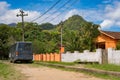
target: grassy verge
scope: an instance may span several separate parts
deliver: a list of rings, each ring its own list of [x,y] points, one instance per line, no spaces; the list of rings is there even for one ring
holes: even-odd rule
[[[0,62],[0,80],[23,80],[24,79],[21,74],[14,69],[14,67],[9,64],[7,64]]]
[[[120,80],[120,77],[113,76],[111,75],[103,74],[95,73],[87,72],[83,71],[83,73],[97,77],[102,78],[108,80]]]
[[[84,66],[88,68],[92,68],[99,69],[109,71],[115,71],[120,72],[120,66],[119,65],[109,64],[101,64],[103,65],[97,64],[87,64]]]
[[[45,63],[54,64],[58,64],[68,66],[72,66],[76,65],[76,63],[70,62],[49,62],[45,61],[47,62],[43,62],[37,61],[39,62],[35,61],[34,63]]]

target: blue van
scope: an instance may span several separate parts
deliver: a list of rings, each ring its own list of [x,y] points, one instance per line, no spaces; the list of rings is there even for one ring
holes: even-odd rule
[[[9,54],[10,62],[23,61],[27,61],[32,62],[33,58],[32,45],[32,43],[30,42],[16,42],[15,44],[10,47],[10,53]]]

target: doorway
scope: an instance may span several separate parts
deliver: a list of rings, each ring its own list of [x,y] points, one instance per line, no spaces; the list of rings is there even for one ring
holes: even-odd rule
[[[106,49],[105,48],[105,42],[99,42],[96,44],[96,48]]]

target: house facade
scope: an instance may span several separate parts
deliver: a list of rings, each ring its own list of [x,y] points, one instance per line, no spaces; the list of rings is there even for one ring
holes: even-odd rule
[[[96,42],[96,48],[100,48],[104,49],[111,48],[116,48],[116,46],[118,42],[119,40],[120,42],[120,32],[104,31],[101,30],[100,33],[101,34],[97,37]]]

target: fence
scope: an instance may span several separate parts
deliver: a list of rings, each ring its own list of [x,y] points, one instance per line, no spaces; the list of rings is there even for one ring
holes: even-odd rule
[[[97,62],[101,64],[107,63],[110,64],[115,64],[120,65],[120,50],[115,50],[111,48],[108,48],[106,52],[106,50],[98,49],[96,49],[96,52],[90,52],[87,50],[86,50],[82,53],[78,53],[80,52],[76,51],[73,53],[68,52],[60,54],[54,53],[53,53],[47,54],[49,53],[45,54],[36,54],[32,55],[35,57],[33,57],[35,61],[56,61],[69,62],[73,62],[79,60],[77,61],[84,62]]]
[[[110,48],[108,50],[108,63],[112,64],[116,64],[120,65],[120,50],[117,50]]]
[[[97,62],[101,64],[102,60],[101,61],[101,56],[102,52],[101,49],[97,49],[96,52],[90,52],[87,50],[86,50],[82,53],[80,53],[76,51],[73,53],[68,52],[64,54],[62,54],[62,60],[61,58],[62,62],[73,62],[79,60],[77,61],[84,62]]]
[[[36,61],[61,61],[61,55],[57,53],[49,53],[51,54],[45,53],[47,54],[34,54],[33,56],[33,60]]]

